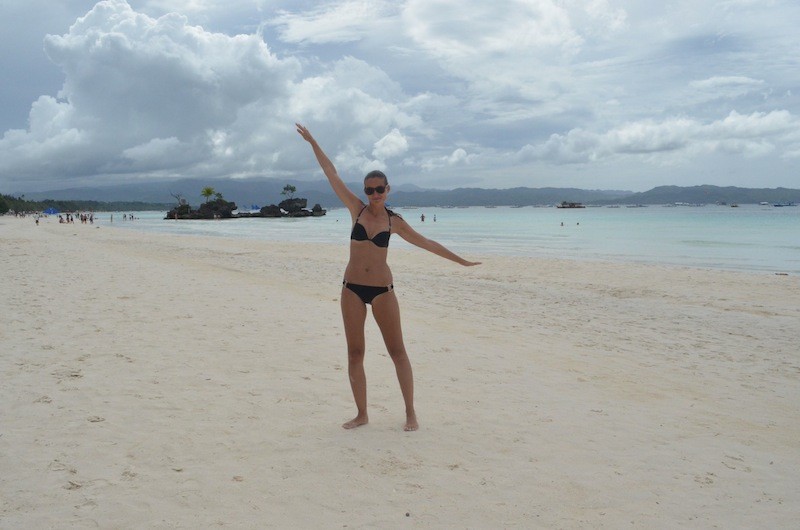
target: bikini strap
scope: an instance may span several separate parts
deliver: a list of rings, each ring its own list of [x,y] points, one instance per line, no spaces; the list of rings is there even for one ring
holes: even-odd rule
[[[391,219],[394,214],[388,208],[384,207],[388,215],[389,227],[389,231],[391,231],[392,221],[392,219]],[[355,221],[356,224],[360,218],[360,217],[363,212],[368,206],[366,204],[359,213]]]
[[[367,207],[367,205],[365,205],[359,213],[355,221],[357,223],[360,218],[360,216]]]

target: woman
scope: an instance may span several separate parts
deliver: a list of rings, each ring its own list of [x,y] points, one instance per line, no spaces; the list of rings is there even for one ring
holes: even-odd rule
[[[350,259],[345,271],[341,299],[341,305],[348,351],[348,369],[350,382],[357,409],[356,417],[342,425],[346,429],[351,429],[368,423],[366,381],[363,363],[365,351],[364,327],[368,304],[372,306],[373,315],[379,327],[389,354],[394,362],[406,409],[405,431],[417,431],[418,425],[413,400],[413,376],[410,362],[403,341],[398,301],[393,290],[392,274],[387,262],[389,240],[392,233],[396,233],[408,242],[465,266],[474,266],[480,263],[466,261],[441,245],[420,235],[401,217],[388,210],[385,204],[390,187],[386,177],[381,171],[372,171],[364,178],[364,190],[367,197],[366,204],[347,188],[330,160],[304,125],[296,124],[297,132],[310,144],[319,163],[334,191],[350,212],[353,223],[350,247]]]

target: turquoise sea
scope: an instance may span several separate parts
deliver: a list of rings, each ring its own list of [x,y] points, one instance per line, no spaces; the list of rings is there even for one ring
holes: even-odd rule
[[[539,208],[535,207],[401,208],[394,209],[420,232],[470,259],[489,254],[663,264],[706,268],[760,272],[800,274],[800,207],[779,207],[755,205],[729,206],[708,205],[700,207],[676,206],[618,207],[591,207],[580,209]],[[242,219],[219,221],[165,221],[163,212],[136,212],[137,220],[124,222],[122,213],[114,213],[114,227],[172,234],[253,239],[271,241],[347,243],[351,220],[346,209],[338,208],[319,218],[285,219]],[[398,237],[393,237],[391,247],[412,248]],[[108,214],[99,214],[99,222],[108,225]]]

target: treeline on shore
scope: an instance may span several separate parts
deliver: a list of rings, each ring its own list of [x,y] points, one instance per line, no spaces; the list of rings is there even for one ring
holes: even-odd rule
[[[15,197],[8,195],[0,194],[0,215],[13,211],[14,212],[43,212],[48,209],[52,208],[60,212],[76,212],[155,211],[167,210],[174,205],[166,203],[150,203],[134,201],[119,201],[109,202],[85,200],[56,200],[52,199],[38,200],[27,200],[23,197]]]

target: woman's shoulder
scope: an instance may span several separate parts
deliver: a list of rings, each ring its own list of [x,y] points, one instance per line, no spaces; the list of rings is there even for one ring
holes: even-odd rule
[[[349,210],[353,219],[355,219],[360,216],[360,215],[367,206],[364,202],[359,200],[358,202],[348,207],[348,211]]]
[[[385,209],[390,217],[395,217],[401,220],[403,220],[403,217],[399,214],[388,208]]]

